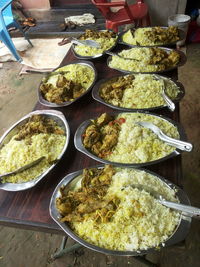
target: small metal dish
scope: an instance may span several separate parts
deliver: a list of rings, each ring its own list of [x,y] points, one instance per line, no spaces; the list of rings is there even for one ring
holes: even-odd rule
[[[168,159],[176,156],[179,155],[182,151],[174,147],[174,151],[168,155],[160,159],[148,162],[138,163],[127,163],[115,162],[104,159],[97,156],[85,148],[82,141],[82,137],[87,127],[91,124],[91,120],[86,120],[80,125],[76,131],[74,138],[74,142],[76,149],[80,151],[91,158],[99,162],[106,164],[110,164],[121,167],[121,166],[126,167],[135,167],[139,168],[140,167],[147,166],[159,163]],[[131,112],[132,113],[130,114],[137,113],[146,114],[150,115],[154,117],[161,118],[161,119],[174,125],[177,129],[180,136],[180,140],[185,141],[187,141],[186,135],[183,128],[179,123],[161,115],[150,113],[146,111],[139,111],[135,112]],[[118,114],[122,114],[122,117],[125,112],[113,112],[108,114],[112,116],[117,116]],[[93,119],[97,119],[95,118],[90,118]],[[130,113],[130,112],[126,112],[126,113]]]
[[[109,66],[110,60],[111,62],[112,57],[110,55],[107,59],[107,65],[109,68],[117,70],[121,72],[129,74],[130,73],[141,73],[145,74],[158,73],[162,73],[173,70],[179,67],[184,65],[185,64],[187,60],[186,56],[182,51],[169,48],[163,47],[157,47],[159,48],[166,51],[168,53],[169,53],[174,50],[180,55],[180,60],[178,64],[177,65],[164,70],[158,71],[147,72],[143,71],[130,71],[122,69],[117,68],[113,68]],[[133,47],[136,48],[138,47]],[[127,49],[128,50],[131,48]]]
[[[171,47],[175,45],[176,45],[176,43],[184,39],[185,38],[185,34],[183,30],[178,29],[179,33],[179,40],[178,40],[174,42],[164,44],[154,45],[135,45],[128,43],[124,41],[123,42],[123,37],[129,30],[133,30],[134,29],[129,29],[119,34],[118,43],[129,46],[130,47],[163,47],[161,46],[167,47]],[[169,27],[163,27],[165,26],[159,28],[167,29]],[[152,27],[139,27],[142,28],[154,28]],[[135,28],[134,31],[135,31],[140,28]]]
[[[94,79],[92,83],[84,93],[80,96],[76,98],[72,101],[67,101],[59,104],[47,101],[44,97],[42,93],[41,92],[40,87],[42,83],[42,81],[40,84],[38,88],[38,98],[40,103],[45,106],[52,107],[63,107],[68,106],[72,104],[77,101],[90,91],[95,83],[95,82],[97,78],[97,72],[95,68],[93,63],[88,61],[83,61],[77,61],[71,62],[65,65],[66,66],[59,67],[53,70],[52,72],[56,72],[55,71],[69,65],[75,64],[79,65],[86,66],[92,69],[94,73]]]
[[[105,52],[108,52],[115,48],[118,42],[118,34],[115,42],[113,46],[106,50],[102,53],[92,56],[83,56],[79,54],[75,51],[76,44],[72,44],[71,48],[74,55],[76,57],[79,59],[86,59],[84,60],[91,59],[89,60],[94,59],[101,57],[107,53]]]
[[[128,74],[125,74],[121,75],[113,76],[112,78],[102,79],[97,82],[93,88],[92,93],[92,97],[97,101],[111,108],[121,111],[130,112],[144,110],[149,110],[149,111],[163,108],[167,107],[167,105],[157,106],[158,107],[142,108],[128,108],[116,106],[104,101],[101,97],[100,95],[100,91],[101,85],[102,85],[110,81],[120,77],[130,75]],[[176,81],[171,81],[179,88],[179,92],[176,98],[172,100],[176,103],[178,102],[184,97],[185,93],[184,87],[180,82]],[[169,78],[167,78],[163,76],[158,75],[160,78],[161,80],[162,78],[172,80]],[[136,73],[135,75],[137,75]]]
[[[72,190],[75,186],[81,179],[81,176],[84,170],[79,170],[79,171],[69,174],[62,179],[55,189],[52,195],[49,208],[50,214],[52,218],[61,228],[64,232],[77,242],[85,247],[98,252],[109,255],[120,256],[139,256],[150,253],[157,250],[159,248],[150,248],[146,250],[128,251],[111,250],[91,244],[81,238],[76,234],[73,231],[67,224],[60,221],[61,216],[59,212],[56,207],[56,200],[60,195],[60,188],[63,186],[67,186],[68,190]],[[191,222],[191,218],[181,215],[179,223],[171,236],[162,244],[161,243],[159,247],[171,246],[185,239],[189,231]],[[190,205],[190,202],[185,192],[177,186],[171,182],[160,176],[150,171],[141,169],[141,171],[144,171],[157,177],[158,179],[163,181],[167,187],[177,190],[176,195],[179,201],[183,204]],[[99,165],[92,168],[102,168],[105,166]]]
[[[53,120],[64,130],[66,137],[66,141],[61,153],[57,159],[57,161],[53,164],[43,173],[34,179],[23,183],[0,183],[0,189],[7,191],[20,191],[28,189],[33,187],[38,183],[54,168],[57,163],[62,157],[66,150],[68,146],[70,135],[70,131],[68,123],[65,118],[63,114],[59,111],[53,110],[38,110],[30,113],[23,117],[18,121],[11,126],[3,135],[0,139],[0,149],[6,144],[8,143],[13,136],[17,133],[20,126],[26,123],[29,118],[34,115],[40,115],[44,116]]]

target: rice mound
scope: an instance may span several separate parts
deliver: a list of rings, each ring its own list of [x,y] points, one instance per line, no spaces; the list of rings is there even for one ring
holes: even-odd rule
[[[164,196],[168,200],[177,202],[175,195],[175,190],[169,188],[160,180],[156,177],[141,170],[127,169],[116,168],[116,173],[112,176],[112,181],[107,193],[107,197],[113,196],[120,199],[120,203],[111,221],[107,222],[96,223],[94,219],[90,218],[86,218],[83,222],[76,222],[70,223],[70,227],[74,230],[76,234],[88,242],[100,247],[112,250],[131,251],[144,250],[162,245],[174,232],[180,220],[180,214],[162,205],[153,197],[147,192],[143,190],[141,191],[130,186],[132,184],[142,184],[147,185]]]

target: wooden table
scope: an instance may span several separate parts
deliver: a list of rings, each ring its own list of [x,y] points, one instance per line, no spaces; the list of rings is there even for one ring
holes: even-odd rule
[[[25,229],[61,234],[64,233],[51,218],[49,214],[49,205],[51,196],[55,187],[63,177],[71,172],[90,166],[96,165],[98,163],[75,149],[73,139],[75,131],[82,121],[96,116],[107,111],[111,111],[113,110],[93,100],[90,93],[70,106],[57,109],[64,113],[68,122],[70,127],[71,135],[68,149],[61,160],[53,170],[38,184],[34,188],[20,192],[12,192],[0,191],[0,224],[6,226],[19,227]],[[148,168],[170,180],[180,186],[182,185],[181,164],[181,155],[158,164],[154,165]],[[107,56],[93,61],[98,73],[98,79],[110,77],[120,72],[111,69],[106,66],[106,62]],[[179,107],[177,104],[175,113],[171,113],[164,109],[159,113],[179,121]],[[71,51],[69,51],[61,65],[77,60],[73,55]],[[167,76],[177,79],[177,70],[167,73]],[[37,102],[35,109],[50,109],[38,103]]]

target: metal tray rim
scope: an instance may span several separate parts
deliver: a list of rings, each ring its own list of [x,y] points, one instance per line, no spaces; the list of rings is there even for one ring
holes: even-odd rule
[[[105,254],[121,256],[135,256],[147,254],[157,250],[155,247],[146,250],[132,251],[125,251],[111,250],[94,245],[84,240],[77,235],[64,223],[59,221],[60,215],[55,205],[56,199],[60,194],[59,190],[61,186],[65,185],[70,185],[70,183],[80,175],[81,175],[83,170],[80,170],[69,174],[62,179],[56,187],[52,195],[50,202],[49,209],[50,215],[55,222],[59,225],[64,232],[77,242],[86,247],[95,251],[100,252]],[[184,240],[187,235],[188,234],[191,222],[191,218],[181,215],[179,223],[171,236],[162,244],[160,244],[160,247],[170,246],[183,240]],[[168,187],[176,189],[177,191],[176,195],[182,204],[190,205],[190,202],[188,198],[186,193],[179,187],[163,177],[151,171],[144,169],[136,169],[139,170],[144,171],[153,175],[164,182]],[[105,165],[98,165],[88,168],[101,168]]]
[[[178,54],[179,52],[180,58],[181,56],[179,63],[175,66],[164,70],[148,72],[135,71],[131,71],[115,68],[110,67],[109,64],[111,60],[112,56],[109,56],[107,59],[107,66],[110,68],[124,73],[131,74],[131,73],[134,74],[140,73],[145,74],[162,73],[164,73],[175,69],[182,66],[186,63],[187,59],[185,54],[182,51],[165,47],[159,47],[161,46],[157,47],[158,48],[159,48],[166,51],[166,52],[173,51],[173,50],[177,52]],[[122,49],[124,50],[128,50],[132,48],[127,48],[129,49]],[[139,47],[131,47],[134,48],[141,48]]]
[[[47,101],[43,96],[41,92],[40,87],[42,83],[42,80],[40,83],[37,91],[38,97],[39,102],[43,105],[49,107],[63,107],[68,106],[72,104],[77,101],[85,95],[90,92],[95,83],[97,79],[97,72],[95,67],[93,63],[89,61],[79,60],[77,61],[73,61],[61,67],[61,66],[53,70],[52,72],[56,71],[56,70],[69,65],[74,64],[85,65],[93,69],[94,73],[94,79],[92,83],[84,93],[80,96],[72,101],[67,101],[60,104],[55,103]]]
[[[110,80],[114,78],[121,77],[129,75],[133,75],[132,73],[130,74],[123,74],[114,76],[110,78],[102,79],[97,82],[93,88],[92,93],[92,97],[97,101],[111,108],[121,111],[125,111],[129,112],[146,110],[147,111],[151,111],[163,108],[167,108],[167,105],[157,106],[158,107],[142,108],[128,108],[116,106],[113,105],[104,101],[99,94],[100,86]],[[158,75],[160,78],[164,78],[172,81],[178,87],[180,91],[178,95],[173,101],[175,103],[179,103],[177,102],[181,101],[185,94],[185,90],[183,84],[179,82],[164,76]],[[138,75],[139,73],[138,74],[134,74],[134,75]]]
[[[45,172],[38,176],[34,179],[23,183],[0,183],[0,189],[2,190],[15,192],[29,189],[33,187],[38,183],[55,167],[66,151],[69,143],[70,137],[70,129],[67,121],[63,113],[59,111],[55,110],[37,110],[27,114],[20,119],[16,122],[4,133],[0,139],[0,146],[1,146],[4,140],[9,133],[22,122],[24,121],[33,115],[45,115],[43,114],[55,116],[60,119],[63,123],[65,127],[66,135],[66,141],[62,151],[58,158],[58,161],[57,161],[48,168]]]
[[[83,146],[82,139],[82,135],[87,126],[91,123],[91,119],[95,119],[96,118],[93,118],[86,120],[80,124],[75,133],[74,138],[74,144],[77,150],[83,153],[93,159],[99,162],[106,164],[111,164],[120,167],[136,167],[138,168],[155,164],[159,163],[176,156],[180,154],[182,151],[176,148],[173,152],[166,156],[162,158],[156,160],[143,163],[127,163],[113,162],[100,158],[93,154]],[[123,112],[115,111],[113,112],[108,112],[109,115],[115,116],[119,114],[128,113],[132,113],[130,114],[137,113],[148,114],[154,116],[154,117],[158,117],[176,126],[180,136],[180,140],[185,141],[187,141],[187,138],[184,129],[181,124],[175,121],[164,116],[148,112],[148,111],[127,112]]]

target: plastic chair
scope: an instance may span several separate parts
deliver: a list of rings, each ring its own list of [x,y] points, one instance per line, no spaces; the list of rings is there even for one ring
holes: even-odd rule
[[[13,17],[11,4],[12,2],[12,0],[1,0],[0,3],[0,39],[7,47],[11,52],[16,59],[17,61],[21,62],[22,60],[16,49],[8,31],[9,28],[14,27],[18,28],[22,33],[25,38],[30,44],[32,46],[33,46],[31,42],[24,32],[22,28]]]
[[[106,20],[106,29],[111,29],[116,32],[118,32],[118,26],[135,22],[135,23],[137,27],[142,26],[150,26],[150,19],[148,11],[148,7],[144,2],[143,0],[137,0],[136,4],[128,5],[126,1],[114,2],[107,2],[107,0],[92,0],[92,2],[98,9],[105,18]],[[112,7],[123,7],[116,12],[113,12],[109,9]]]

